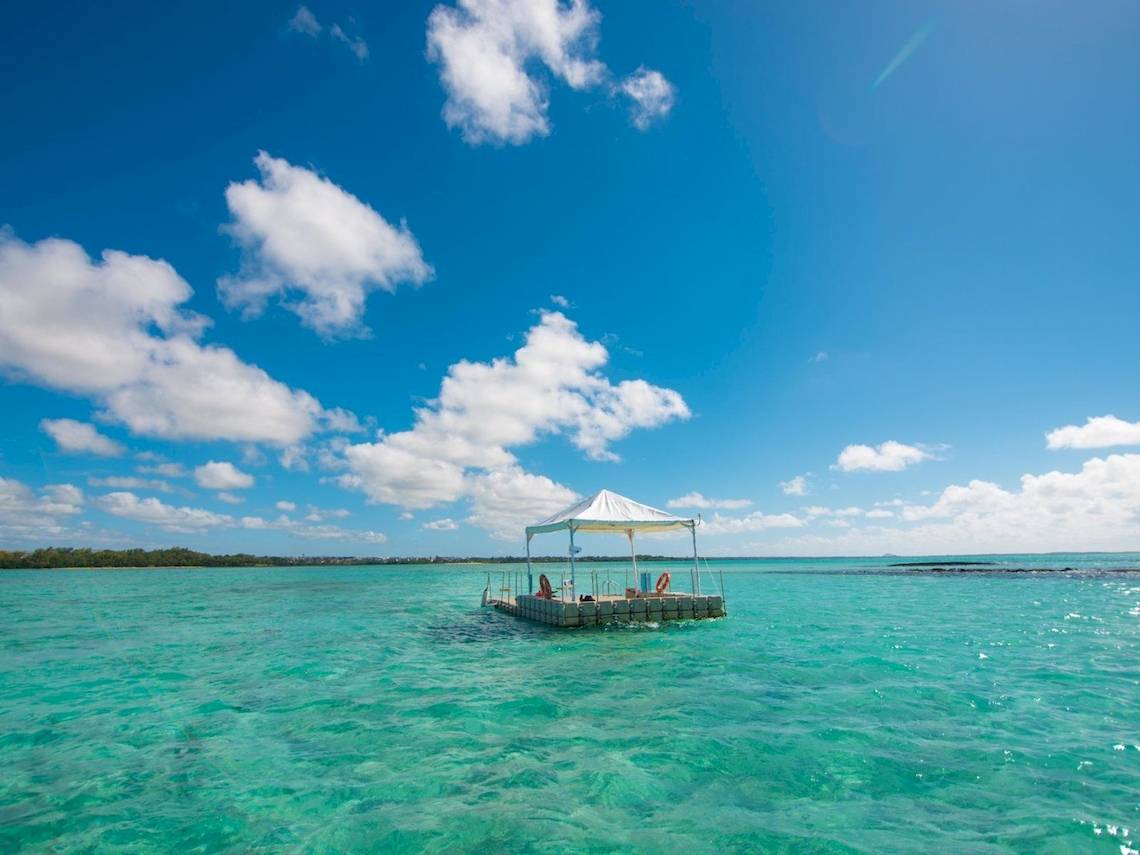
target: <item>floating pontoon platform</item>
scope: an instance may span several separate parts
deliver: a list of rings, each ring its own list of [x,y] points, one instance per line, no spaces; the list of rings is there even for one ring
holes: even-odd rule
[[[493,599],[490,604],[497,610],[523,619],[558,627],[571,627],[601,625],[612,623],[643,623],[676,620],[695,620],[724,617],[726,613],[723,596],[679,594],[646,595],[634,597],[604,596],[593,601],[579,602],[566,602],[556,599],[548,600],[532,594],[523,594],[505,601]]]
[[[606,490],[601,491],[559,513],[525,529],[527,568],[525,581],[516,577],[508,588],[505,577],[497,598],[491,595],[490,577],[484,593],[483,604],[517,617],[553,626],[570,627],[629,622],[633,623],[718,618],[726,616],[723,586],[719,594],[707,595],[701,591],[701,576],[696,540],[699,518],[679,517]],[[612,586],[599,588],[595,575],[592,595],[579,596],[576,581],[576,556],[581,549],[575,545],[575,534],[580,532],[620,534],[628,537],[635,587],[626,587],[624,596],[614,594]],[[635,539],[635,532],[658,533],[686,529],[692,536],[693,560],[690,581],[691,594],[670,591],[670,572],[663,573],[654,586],[649,573],[638,573]],[[533,536],[562,530],[569,533],[569,577],[556,590],[543,575],[539,577],[541,591],[536,594],[530,547]],[[523,581],[529,593],[521,593]]]

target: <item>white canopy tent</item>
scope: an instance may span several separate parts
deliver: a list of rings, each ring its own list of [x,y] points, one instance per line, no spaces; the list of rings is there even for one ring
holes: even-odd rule
[[[665,531],[679,529],[690,529],[692,535],[693,553],[693,592],[699,594],[700,585],[698,559],[695,530],[699,523],[698,519],[680,517],[641,503],[607,490],[603,489],[584,500],[540,522],[525,528],[529,591],[534,592],[530,547],[531,538],[536,534],[565,530],[569,532],[570,552],[571,590],[576,598],[575,575],[575,557],[578,550],[574,542],[576,532],[609,533],[625,533],[629,541],[635,581],[637,577],[636,553],[634,544],[636,531]]]

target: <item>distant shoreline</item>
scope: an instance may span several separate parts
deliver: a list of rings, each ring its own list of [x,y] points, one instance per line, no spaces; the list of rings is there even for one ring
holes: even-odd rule
[[[217,555],[180,548],[153,550],[95,550],[84,548],[47,548],[28,551],[0,551],[0,570],[31,569],[160,569],[262,568],[343,566],[463,565],[515,566],[527,564],[523,556],[410,556],[404,557],[358,556],[261,556],[244,553]],[[701,559],[702,564],[741,561],[883,561],[879,567],[851,568],[872,571],[896,571],[901,575],[970,573],[977,574],[1053,573],[1080,572],[1094,568],[1078,566],[1034,567],[1030,560],[1018,565],[1004,565],[994,560],[975,560],[968,556],[944,556],[940,558],[907,561],[896,555],[879,556],[721,556]],[[1030,556],[1039,559],[1052,555],[1060,556],[1137,555],[1135,567],[1099,568],[1116,572],[1140,572],[1140,553],[1107,553],[1103,552],[1055,553],[1009,553],[1025,559]],[[638,554],[638,563],[691,563],[691,557]],[[583,555],[576,558],[579,563],[629,563],[630,556]],[[531,563],[537,565],[565,565],[566,556],[532,556]]]
[[[23,569],[133,569],[293,567],[298,566],[369,566],[485,564],[489,565],[526,564],[525,557],[434,556],[424,557],[284,556],[260,556],[248,554],[213,555],[182,548],[154,550],[96,550],[81,548],[48,548],[29,551],[0,551],[0,570]],[[593,563],[630,561],[629,556],[579,556],[577,561]],[[638,562],[684,561],[692,558],[638,554]],[[564,564],[568,560],[561,556],[533,556],[532,564]]]

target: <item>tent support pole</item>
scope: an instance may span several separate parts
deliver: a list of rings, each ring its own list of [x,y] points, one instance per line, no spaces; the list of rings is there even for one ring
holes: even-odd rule
[[[627,535],[629,539],[633,572],[634,583],[636,587],[640,587],[636,557],[634,541],[634,533],[633,529],[627,529]]]
[[[570,547],[569,551],[570,557],[571,583],[571,598],[572,602],[577,602],[575,578],[575,557],[574,530],[573,526],[569,526]]]
[[[700,589],[699,566],[695,528],[696,528],[695,523],[691,529],[693,548],[693,564],[694,582],[693,591],[694,595],[700,595]]]
[[[527,565],[528,587],[528,593],[534,594],[532,567],[530,548],[530,542],[531,538],[529,533],[526,538],[526,557]]]

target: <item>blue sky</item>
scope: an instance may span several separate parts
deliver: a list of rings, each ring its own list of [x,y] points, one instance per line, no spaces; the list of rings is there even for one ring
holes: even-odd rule
[[[1139,226],[1140,10],[1135,4],[824,4],[464,2],[362,5],[297,3],[17,8],[0,35],[0,81],[7,115],[0,156],[0,544],[184,545],[215,551],[360,554],[517,554],[521,525],[601,487],[705,518],[702,542],[708,554],[852,554],[1140,548]]]

